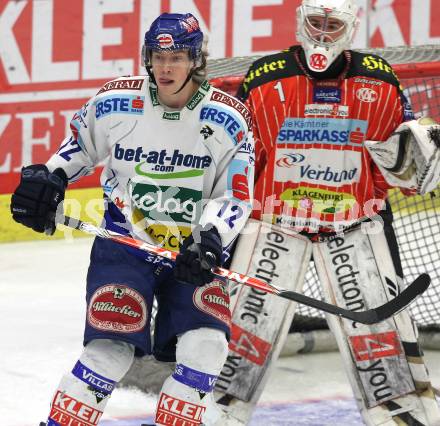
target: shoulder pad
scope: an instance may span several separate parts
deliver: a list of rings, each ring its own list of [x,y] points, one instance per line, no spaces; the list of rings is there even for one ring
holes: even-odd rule
[[[255,88],[268,82],[283,78],[289,77],[295,75],[304,75],[303,71],[298,66],[294,58],[294,52],[299,46],[293,46],[288,49],[282,51],[271,55],[265,56],[255,61],[250,67],[241,86],[238,94],[241,99],[246,99],[250,91]]]
[[[401,90],[401,85],[397,75],[390,64],[383,58],[377,55],[369,53],[363,53],[354,51],[350,51],[352,58],[352,65],[347,75],[347,78],[358,76],[369,77],[377,79],[385,82],[397,87]]]
[[[119,90],[126,91],[124,90],[138,91],[142,89],[144,83],[147,78],[146,76],[123,76],[111,81],[105,83],[97,93],[97,95],[114,90]]]
[[[247,124],[249,130],[251,127],[252,120],[251,118],[251,114],[247,107],[238,99],[226,93],[221,90],[213,88],[209,99],[209,103],[215,104],[223,106],[225,105],[231,108],[241,116]]]

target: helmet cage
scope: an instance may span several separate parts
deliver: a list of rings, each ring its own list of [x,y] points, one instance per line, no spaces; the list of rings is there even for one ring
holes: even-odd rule
[[[330,17],[328,13],[322,18],[322,25],[317,26],[314,22],[318,16],[320,19],[322,15],[307,15],[305,18],[305,31],[309,38],[323,46],[330,45],[337,41],[343,37],[347,31],[347,25],[344,21],[334,17]],[[330,28],[338,26],[335,30]]]
[[[303,22],[301,34],[306,37],[310,42],[322,47],[330,47],[337,42],[346,44],[350,43],[354,34],[357,18],[353,15],[349,13],[337,10],[303,5],[299,9],[300,16],[299,19]],[[312,21],[313,17],[323,17],[323,23],[322,27],[316,27]],[[340,23],[340,28],[333,30],[329,29],[330,25]],[[324,41],[328,39],[331,41]]]
[[[309,67],[315,71],[325,71],[331,64],[344,50],[348,49],[354,36],[358,22],[356,15],[357,7],[351,8],[339,9],[336,7],[329,7],[312,5],[303,3],[297,10],[297,37],[304,49]],[[318,67],[313,67],[313,56],[320,58],[322,66]],[[314,18],[320,18],[319,23],[314,23]]]

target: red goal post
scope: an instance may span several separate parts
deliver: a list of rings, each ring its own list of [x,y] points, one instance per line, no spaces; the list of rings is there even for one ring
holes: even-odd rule
[[[410,282],[423,271],[429,273],[432,279],[432,284],[428,291],[411,306],[411,312],[421,331],[422,344],[427,348],[440,349],[440,186],[435,191],[423,197],[419,196],[405,197],[397,190],[390,191],[389,198],[395,217],[394,226],[398,240],[403,266],[405,282]],[[364,51],[380,55],[392,65],[404,88],[404,92],[411,103],[416,117],[429,116],[440,122],[440,45],[411,47],[393,47],[381,49],[372,49]],[[248,68],[260,56],[251,56],[208,60],[208,74],[212,84],[230,93],[235,94]],[[310,308],[299,306],[291,330],[302,335],[307,331],[315,335],[309,339],[315,340],[315,346],[324,350],[336,348],[334,341],[325,335],[326,323],[322,313]],[[304,293],[312,297],[321,298],[321,291],[312,262],[307,273]],[[290,352],[302,349],[303,337],[297,337]]]

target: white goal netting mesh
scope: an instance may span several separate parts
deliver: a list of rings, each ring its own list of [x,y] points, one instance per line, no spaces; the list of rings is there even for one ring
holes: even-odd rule
[[[394,226],[399,244],[403,267],[405,282],[409,283],[423,272],[429,273],[432,280],[431,286],[411,307],[412,314],[420,328],[424,329],[440,331],[440,186],[435,191],[425,196],[404,197],[398,190],[391,191],[388,197],[394,213]],[[395,47],[383,49],[370,49],[369,51],[380,55],[394,65],[417,117],[422,115],[431,117],[440,122],[440,46],[426,46],[422,47]],[[214,84],[234,94],[241,77],[245,74],[249,66],[258,56],[229,58],[208,61],[208,73]],[[300,305],[294,320],[293,327],[301,330],[327,327],[323,314],[313,309]],[[305,295],[321,299],[321,291],[312,262],[306,275]]]

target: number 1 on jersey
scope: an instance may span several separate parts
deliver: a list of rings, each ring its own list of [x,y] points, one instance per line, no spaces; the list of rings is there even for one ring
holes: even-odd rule
[[[274,90],[275,88],[278,92],[280,99],[281,102],[285,102],[285,97],[281,81],[278,81],[277,84],[274,85]]]

